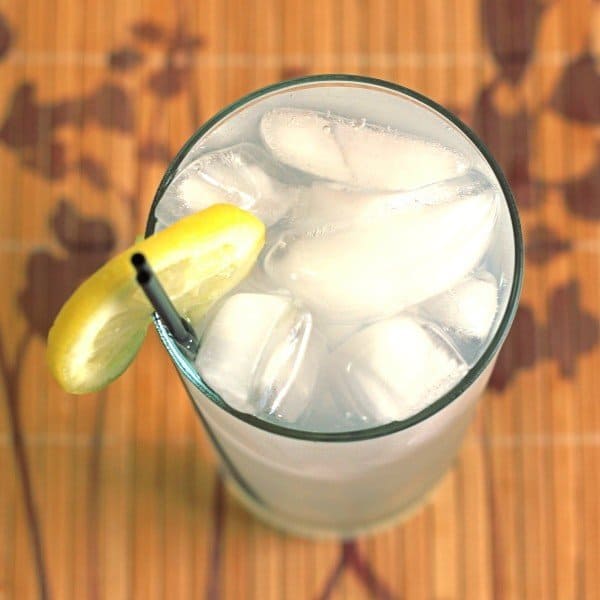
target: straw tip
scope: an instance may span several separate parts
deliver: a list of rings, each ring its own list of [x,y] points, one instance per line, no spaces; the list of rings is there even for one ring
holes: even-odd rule
[[[138,269],[146,264],[146,260],[145,255],[139,252],[135,252],[131,257],[131,264]]]

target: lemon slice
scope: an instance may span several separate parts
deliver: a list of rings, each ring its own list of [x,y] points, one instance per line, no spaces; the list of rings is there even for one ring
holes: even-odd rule
[[[198,318],[220,297],[240,282],[250,270],[264,244],[265,228],[261,221],[249,213],[231,205],[215,205],[205,210],[185,218],[156,234],[134,245],[108,262],[81,284],[60,310],[48,335],[47,359],[51,372],[66,391],[80,394],[99,390],[119,376],[133,360],[145,336],[153,310],[135,279],[135,271],[129,260],[135,252],[143,252],[180,314]]]

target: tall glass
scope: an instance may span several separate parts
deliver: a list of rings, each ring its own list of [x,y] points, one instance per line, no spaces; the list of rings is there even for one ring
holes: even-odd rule
[[[460,146],[477,155],[499,184],[504,197],[499,226],[502,239],[502,258],[507,265],[509,292],[496,329],[479,359],[453,388],[423,410],[408,419],[362,430],[330,433],[299,430],[271,423],[233,409],[202,381],[193,364],[177,347],[159,319],[155,317],[156,328],[175,365],[219,457],[230,490],[254,513],[277,527],[305,535],[331,535],[347,537],[384,525],[406,515],[423,503],[454,460],[479,398],[488,381],[498,353],[514,318],[520,293],[523,267],[523,246],[517,210],[508,185],[499,167],[479,139],[453,115],[424,96],[389,82],[362,77],[342,75],[323,75],[283,82],[252,93],[226,108],[201,127],[180,150],[160,183],[148,221],[146,234],[150,235],[155,228],[154,208],[175,175],[198,154],[217,146],[240,125],[258,102],[271,106],[290,104],[302,106],[303,98],[320,94],[342,114],[352,113],[353,105],[375,100],[391,121],[399,111],[411,118],[414,127],[439,127]]]

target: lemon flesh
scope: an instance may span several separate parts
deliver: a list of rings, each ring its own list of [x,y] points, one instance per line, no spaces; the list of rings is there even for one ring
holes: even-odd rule
[[[47,358],[51,372],[62,387],[70,393],[81,394],[99,390],[119,376],[131,362],[140,349],[154,310],[135,280],[135,271],[129,260],[136,251],[144,254],[181,315],[198,318],[219,298],[233,288],[248,274],[264,245],[265,228],[261,221],[249,213],[232,205],[216,205],[183,219],[154,235],[137,243],[108,262],[81,284],[64,305],[56,318],[48,336]]]

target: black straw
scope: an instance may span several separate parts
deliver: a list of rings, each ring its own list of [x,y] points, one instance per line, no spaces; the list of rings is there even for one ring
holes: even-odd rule
[[[150,302],[176,341],[191,355],[196,355],[199,345],[198,339],[190,324],[180,316],[145,257],[143,253],[134,253],[131,258],[131,262],[136,270],[136,279]]]

